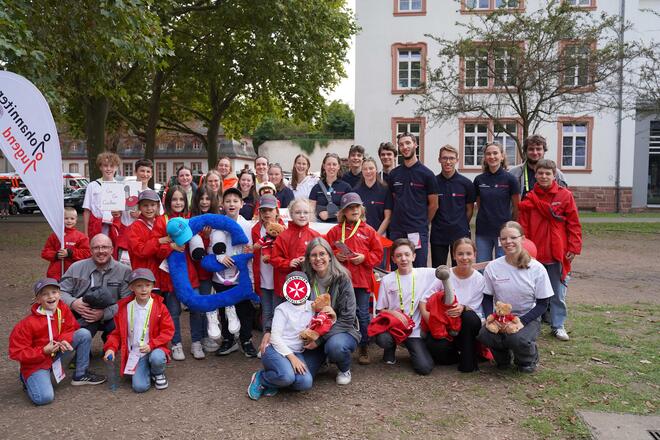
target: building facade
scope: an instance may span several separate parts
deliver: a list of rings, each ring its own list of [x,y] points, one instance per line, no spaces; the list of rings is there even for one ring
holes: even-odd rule
[[[449,1],[427,0],[358,0],[356,4],[356,16],[361,29],[356,39],[355,141],[363,145],[370,154],[376,155],[379,143],[388,140],[394,141],[398,133],[408,131],[417,134],[419,141],[419,158],[430,168],[439,174],[438,153],[442,145],[451,144],[460,150],[459,171],[471,179],[481,172],[481,146],[487,142],[496,141],[505,147],[509,163],[520,163],[522,159],[516,149],[514,140],[506,135],[501,124],[510,124],[509,131],[517,131],[515,118],[496,124],[488,119],[467,114],[447,123],[436,123],[423,115],[417,115],[418,106],[413,99],[400,100],[401,96],[415,92],[426,81],[427,67],[433,68],[438,46],[428,34],[449,39],[458,38],[460,29],[455,23],[475,19],[477,14],[486,13],[503,4],[513,5],[514,10],[533,11],[546,5],[543,0],[520,0],[515,2],[500,0],[471,0]],[[571,115],[555,115],[556,122],[543,125],[537,132],[549,141],[546,157],[555,160],[566,177],[580,208],[601,211],[614,211],[618,205],[622,211],[660,206],[660,116],[648,114],[622,120],[620,137],[617,130],[618,113],[613,110],[578,118]],[[597,12],[604,11],[611,15],[619,14],[621,3],[625,9],[625,19],[635,24],[625,38],[660,41],[660,29],[657,25],[657,17],[643,11],[647,9],[660,11],[660,0],[567,0],[574,6]],[[489,87],[488,78],[478,78],[479,66],[469,65],[469,60],[461,60],[461,68],[476,71],[472,87]]]

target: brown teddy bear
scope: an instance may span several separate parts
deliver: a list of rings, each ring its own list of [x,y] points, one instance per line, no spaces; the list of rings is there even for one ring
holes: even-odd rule
[[[331,305],[331,295],[326,293],[318,296],[312,303],[312,309],[316,314],[311,320],[307,328],[298,334],[302,340],[303,339],[305,345],[316,341],[320,337],[326,334],[331,328],[336,321],[336,314]]]
[[[264,225],[266,231],[266,235],[260,238],[258,242],[254,244],[253,249],[261,249],[262,262],[268,263],[271,255],[273,244],[276,238],[285,228],[284,226],[276,222],[269,222]]]
[[[486,318],[486,328],[491,332],[496,334],[501,333],[512,334],[517,332],[524,327],[519,318],[511,313],[512,309],[512,305],[498,301],[495,303],[495,311]]]

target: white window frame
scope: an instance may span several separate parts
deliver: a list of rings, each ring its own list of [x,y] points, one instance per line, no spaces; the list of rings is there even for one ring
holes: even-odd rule
[[[158,183],[165,184],[167,181],[167,163],[165,162],[156,162],[156,179]]]
[[[422,48],[399,48],[397,51],[397,88],[400,90],[412,90],[421,88],[422,74]],[[402,84],[402,72],[404,72],[407,85]],[[412,78],[415,71],[419,72],[417,78]],[[406,67],[402,69],[401,63],[405,63]],[[417,80],[417,85],[412,85],[415,79]],[[413,67],[416,62],[417,66]]]
[[[511,55],[511,48],[501,47],[503,48],[497,48],[493,50],[493,86],[496,88],[510,86],[515,86],[515,76],[516,58]],[[498,74],[498,63],[502,62],[502,75]]]
[[[508,129],[512,125],[514,129],[513,132],[517,134],[518,124],[514,121],[506,121],[498,123],[493,122],[493,142],[500,144],[504,149],[508,165],[512,166],[517,164],[517,145],[515,139],[504,130],[506,125]],[[502,130],[497,130],[499,124],[502,128]]]
[[[202,162],[191,162],[190,165],[191,170],[193,173],[197,172],[201,173],[202,171]]]
[[[561,144],[562,152],[562,158],[561,169],[586,169],[588,165],[589,131],[589,123],[585,121],[577,121],[573,122],[561,122],[562,140]],[[577,153],[578,148],[584,148],[584,154],[579,156]],[[584,162],[583,164],[577,164],[577,157],[582,157]],[[585,143],[581,146],[578,146],[578,139],[583,139]],[[582,132],[575,129],[579,126],[585,130]],[[571,139],[570,143],[567,146],[566,141],[567,137]],[[569,132],[566,128],[570,128]]]
[[[483,154],[485,146],[488,142],[489,128],[491,124],[487,121],[482,121],[478,122],[462,122],[463,126],[463,166],[467,168],[470,167],[480,167],[483,161]],[[471,139],[473,142],[472,148],[474,149],[472,154],[467,153],[468,144],[466,140]],[[478,126],[485,126],[486,130],[482,132],[478,130]],[[468,132],[467,129],[469,125],[474,125],[474,130]],[[468,162],[469,157],[471,159],[469,163]]]
[[[70,163],[68,169],[69,167],[69,173],[79,173],[79,164],[77,163]]]
[[[464,58],[463,87],[466,89],[476,89],[489,88],[490,84],[490,75],[489,56],[487,48],[476,48],[473,56],[468,56]],[[468,70],[474,71],[474,85],[468,85]],[[486,82],[485,85],[479,84],[484,78]],[[474,67],[469,69],[468,65],[474,63]],[[485,76],[482,75],[485,68]]]
[[[123,165],[122,170],[123,174],[122,174],[124,177],[133,175],[133,171],[134,167],[133,163],[129,162],[124,162]]]
[[[563,47],[563,53],[562,57],[566,67],[563,73],[563,85],[569,87],[584,87],[588,86],[590,72],[589,71],[591,48],[588,44],[568,44]]]
[[[407,13],[416,12],[423,12],[423,0],[398,0],[398,11]],[[416,1],[420,6],[418,8],[414,8],[414,4]]]

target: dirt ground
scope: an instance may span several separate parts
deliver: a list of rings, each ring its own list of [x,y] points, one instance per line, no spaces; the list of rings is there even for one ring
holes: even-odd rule
[[[57,388],[54,404],[40,408],[33,406],[22,391],[18,379],[18,365],[7,357],[7,339],[13,325],[25,315],[32,298],[31,283],[45,273],[47,264],[38,256],[49,230],[48,225],[35,217],[0,222],[0,285],[4,308],[0,322],[2,353],[0,360],[0,430],[3,438],[22,439],[48,435],[52,438],[188,438],[368,438],[391,439],[411,437],[457,439],[487,438],[500,439],[537,438],[534,433],[521,428],[520,421],[529,415],[529,409],[514,399],[509,378],[497,373],[492,366],[483,363],[480,372],[467,375],[457,372],[455,367],[437,367],[430,376],[420,377],[412,372],[405,350],[398,350],[398,365],[388,366],[376,361],[369,366],[353,365],[353,383],[341,388],[334,384],[335,368],[319,373],[312,391],[304,393],[281,392],[277,396],[253,402],[245,394],[252,372],[260,367],[260,360],[246,358],[239,352],[221,358],[212,355],[199,362],[188,355],[187,361],[171,363],[167,370],[170,387],[163,391],[151,390],[142,396],[132,393],[129,382],[122,382],[118,391],[112,392],[105,386],[72,387],[66,378]],[[569,287],[569,303],[608,304],[659,302],[658,235],[619,235],[586,236],[583,255],[576,260],[573,279]],[[93,350],[92,369],[103,374],[100,339],[97,335]],[[190,342],[186,314],[182,315],[184,346],[188,350]],[[372,359],[379,359],[381,354],[377,347],[371,347]],[[497,396],[497,404],[493,404],[492,396]],[[255,332],[255,342],[261,336]]]

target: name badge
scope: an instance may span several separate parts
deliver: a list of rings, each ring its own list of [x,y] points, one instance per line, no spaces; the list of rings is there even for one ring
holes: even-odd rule
[[[54,377],[56,381],[56,383],[60,383],[65,377],[66,375],[63,368],[61,358],[58,357],[52,364],[52,369]]]
[[[129,352],[129,354],[124,371],[124,374],[130,375],[134,375],[136,371],[138,363],[142,356],[138,349],[134,349]]]

